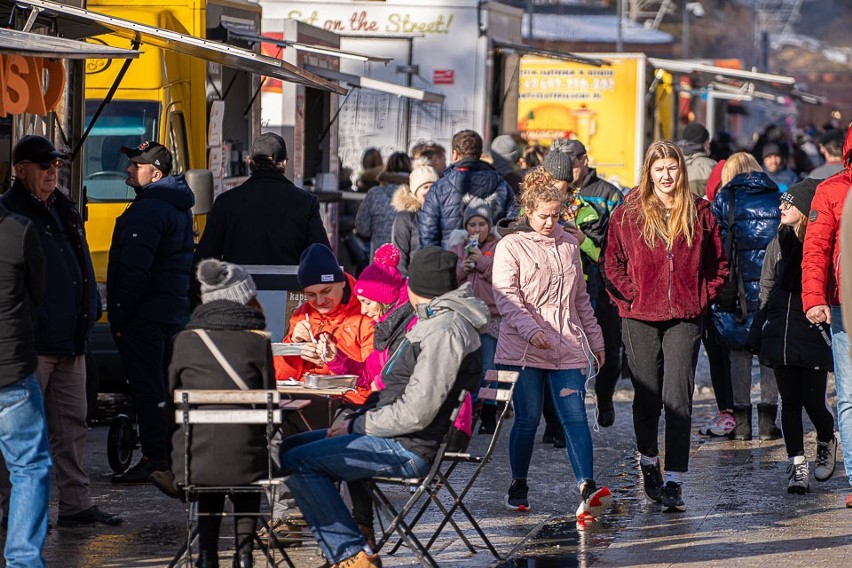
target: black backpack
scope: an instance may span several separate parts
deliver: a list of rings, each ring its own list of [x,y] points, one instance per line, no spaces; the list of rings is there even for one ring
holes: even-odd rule
[[[719,311],[735,313],[737,322],[742,324],[746,321],[748,314],[747,302],[744,284],[739,264],[739,256],[737,242],[734,232],[735,210],[735,194],[733,186],[729,191],[728,232],[724,245],[729,264],[730,273],[716,300],[717,307]]]

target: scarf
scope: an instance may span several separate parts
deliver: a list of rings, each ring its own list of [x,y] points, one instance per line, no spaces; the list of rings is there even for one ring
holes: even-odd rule
[[[264,314],[257,309],[227,300],[216,300],[198,306],[193,312],[190,320],[185,329],[227,330],[237,331],[246,330],[263,330],[267,326]]]

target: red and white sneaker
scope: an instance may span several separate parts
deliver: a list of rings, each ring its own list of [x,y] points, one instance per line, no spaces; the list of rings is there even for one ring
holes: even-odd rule
[[[729,412],[720,412],[705,425],[699,429],[699,434],[707,436],[723,437],[728,435],[736,426],[736,420]]]
[[[613,500],[612,494],[608,488],[604,486],[598,489],[594,481],[589,480],[582,483],[580,490],[582,500],[577,510],[576,515],[578,520],[586,514],[596,518],[600,516],[611,504]]]
[[[578,531],[583,531],[590,530],[596,527],[600,526],[600,521],[594,516],[585,512],[577,516],[576,527]]]

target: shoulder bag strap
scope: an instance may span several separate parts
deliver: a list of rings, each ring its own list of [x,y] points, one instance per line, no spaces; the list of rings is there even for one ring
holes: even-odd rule
[[[216,359],[232,380],[241,390],[250,390],[248,386],[235,370],[222,353],[212,340],[207,332],[201,329],[192,329],[202,340]]]

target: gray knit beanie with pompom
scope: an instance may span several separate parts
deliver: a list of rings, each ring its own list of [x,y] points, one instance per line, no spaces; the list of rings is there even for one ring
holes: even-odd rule
[[[205,259],[200,262],[197,268],[197,277],[200,283],[200,287],[202,303],[207,303],[217,300],[228,300],[244,305],[256,296],[257,289],[251,275],[238,265],[214,259]]]

